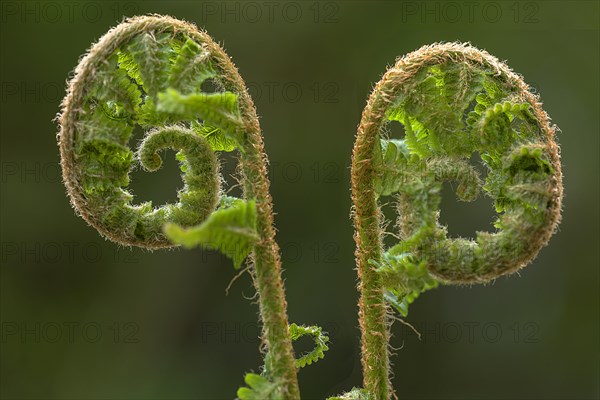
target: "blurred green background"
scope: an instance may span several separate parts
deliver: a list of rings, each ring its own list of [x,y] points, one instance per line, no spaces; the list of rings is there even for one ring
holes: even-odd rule
[[[72,212],[60,181],[54,119],[64,92],[64,84],[86,48],[125,16],[154,12],[168,14],[195,22],[224,46],[250,87],[261,119],[271,174],[278,240],[282,248],[290,321],[321,325],[331,334],[331,348],[324,360],[299,372],[303,399],[321,399],[361,385],[353,231],[350,218],[349,166],[354,137],[367,96],[373,85],[398,56],[435,41],[468,41],[504,60],[541,94],[545,109],[559,127],[566,197],[561,228],[533,264],[516,275],[483,287],[443,287],[425,294],[412,306],[408,321],[422,333],[421,342],[407,326],[393,324],[393,379],[399,398],[432,399],[554,399],[599,398],[599,383],[599,3],[595,1],[464,1],[362,1],[330,2],[57,1],[1,2],[1,285],[1,349],[0,396],[5,399],[233,399],[245,372],[259,369],[257,309],[249,276],[236,280],[227,296],[224,290],[235,273],[230,262],[215,253],[198,250],[149,252],[119,247],[104,240]],[[459,204],[447,186],[441,216],[453,235],[472,236],[476,230],[488,230],[493,213],[489,200]],[[171,153],[163,170],[153,174],[134,172],[132,188],[140,200],[173,201],[181,182]],[[298,350],[307,349],[310,343],[298,343]]]

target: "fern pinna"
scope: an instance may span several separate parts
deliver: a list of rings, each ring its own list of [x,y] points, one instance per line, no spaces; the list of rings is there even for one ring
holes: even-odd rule
[[[73,206],[82,217],[105,237],[117,243],[155,249],[182,245],[189,247],[200,245],[221,251],[232,259],[237,269],[252,252],[252,274],[258,295],[263,328],[262,337],[267,353],[262,374],[247,374],[245,381],[250,386],[237,391],[240,399],[299,399],[296,369],[322,358],[328,338],[317,327],[288,326],[279,252],[274,236],[272,206],[261,132],[254,105],[236,68],[225,52],[210,36],[193,25],[167,16],[149,15],[126,20],[103,36],[79,62],[63,103],[58,137],[64,181]],[[135,204],[128,189],[130,171],[139,163],[146,171],[154,171],[161,167],[159,152],[164,149],[176,149],[184,184],[177,203],[156,207],[150,202]],[[217,152],[232,152],[239,154],[243,199],[226,196],[221,188]],[[312,335],[316,344],[315,350],[295,360],[291,341],[303,335]],[[135,151],[130,148],[135,127],[140,127],[146,131],[144,139]],[[209,79],[219,88],[216,92],[206,93],[201,87]]]
[[[540,102],[520,77],[490,54],[466,44],[447,43],[426,46],[397,60],[396,64],[385,73],[372,92],[362,116],[355,143],[352,166],[352,192],[360,292],[359,315],[362,338],[362,361],[365,386],[343,395],[345,399],[389,399],[394,393],[389,380],[389,329],[392,319],[387,314],[389,304],[406,317],[410,303],[422,292],[442,284],[464,284],[483,283],[516,271],[530,262],[547,242],[555,230],[560,218],[562,194],[562,178],[558,147],[554,140],[556,127],[552,125]],[[446,228],[438,223],[442,184],[445,180],[457,182],[456,195],[462,201],[472,201],[482,192],[492,199],[497,215],[493,232],[478,232],[474,240],[448,237]],[[384,249],[383,241],[385,222],[379,203],[395,195],[398,216],[393,234],[401,239],[398,244]],[[488,172],[483,178],[469,162],[474,153],[479,153]],[[405,138],[388,137],[388,125],[398,121],[404,128]]]

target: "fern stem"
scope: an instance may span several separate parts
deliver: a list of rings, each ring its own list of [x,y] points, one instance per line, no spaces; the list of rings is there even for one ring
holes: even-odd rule
[[[300,397],[292,343],[289,334],[287,311],[283,282],[281,276],[281,262],[278,245],[275,240],[275,231],[273,225],[272,199],[269,190],[269,182],[266,165],[267,161],[260,127],[254,104],[236,67],[220,46],[202,32],[202,42],[207,44],[212,57],[223,72],[223,87],[237,94],[246,132],[243,155],[240,159],[242,168],[244,197],[255,199],[257,214],[257,232],[260,238],[254,249],[255,286],[259,296],[259,305],[263,326],[263,342],[270,354],[268,368],[273,379],[283,379],[285,399],[299,399]]]
[[[388,353],[389,331],[386,319],[386,307],[383,295],[383,287],[377,274],[369,260],[380,260],[382,251],[382,242],[380,224],[381,217],[374,188],[375,171],[373,167],[374,145],[379,145],[378,138],[379,127],[375,124],[382,122],[376,120],[373,108],[376,99],[372,96],[363,114],[363,119],[359,128],[353,153],[352,168],[352,198],[354,206],[355,241],[357,245],[356,254],[358,267],[360,296],[359,305],[359,320],[362,337],[361,343],[364,389],[377,400],[390,399],[391,387],[389,380],[389,358]]]

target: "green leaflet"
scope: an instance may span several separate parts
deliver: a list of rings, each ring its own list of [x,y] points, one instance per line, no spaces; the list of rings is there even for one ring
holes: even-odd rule
[[[445,65],[441,82],[446,100],[451,108],[459,111],[456,116],[464,114],[464,113],[477,94],[483,90],[483,83],[486,75],[473,70],[469,64],[465,62],[460,63]]]
[[[330,349],[327,344],[329,341],[329,337],[324,334],[321,327],[315,326],[304,326],[293,323],[289,326],[289,336],[292,341],[296,341],[303,336],[310,335],[316,346],[309,352],[301,356],[295,360],[295,364],[296,368],[303,368],[324,358],[324,353]],[[270,374],[270,368],[269,366],[272,359],[271,351],[266,353],[263,375],[268,377]]]
[[[354,388],[349,392],[345,393],[341,395],[328,398],[327,400],[374,400],[374,397],[369,394],[365,389],[358,388]]]
[[[429,159],[426,163],[427,172],[431,174],[438,181],[454,181],[458,183],[456,190],[457,197],[463,201],[472,201],[476,200],[479,194],[482,183],[479,174],[466,160],[459,158],[452,158],[441,157]]]
[[[292,341],[296,340],[303,336],[307,335],[311,336],[315,344],[315,348],[309,352],[296,359],[296,368],[302,368],[324,358],[324,352],[330,349],[327,344],[329,337],[323,334],[321,327],[313,326],[300,326],[293,323],[289,326],[289,330]]]
[[[216,210],[200,225],[186,229],[176,224],[165,224],[164,231],[167,237],[176,244],[180,244],[187,248],[191,248],[200,245],[207,248],[218,250],[232,259],[236,269],[240,268],[242,263],[252,250],[255,243],[259,240],[256,230],[256,217],[255,200],[247,201],[240,199],[225,198],[221,203],[221,207]]]
[[[105,67],[99,70],[96,77],[97,82],[92,88],[92,96],[96,99],[100,101],[100,107],[103,107],[107,113],[115,118],[126,118],[137,112],[142,101],[142,93],[136,83],[131,80],[126,69],[121,68],[119,62],[119,58],[117,54],[113,54],[107,61]]]
[[[88,195],[93,196],[97,193],[101,193],[129,185],[129,176],[128,176],[130,165],[133,159],[133,153],[127,148],[111,141],[101,138],[83,141],[80,144],[80,161],[85,167],[85,171],[82,175],[83,190]]]
[[[195,122],[192,125],[192,129],[206,138],[211,147],[215,151],[221,151],[230,152],[239,147],[237,141],[231,138],[224,134],[222,130],[216,127],[210,125],[206,123],[203,124]]]
[[[237,398],[240,400],[281,400],[283,397],[281,391],[281,385],[275,383],[260,375],[252,373],[245,374],[244,382],[250,387],[243,387],[238,389],[237,394]]]
[[[133,78],[141,80],[141,84],[145,92],[152,97],[165,88],[169,79],[169,60],[172,50],[173,35],[167,32],[159,33],[142,32],[126,45],[125,51],[129,53],[132,59],[138,67]],[[129,70],[133,71],[133,67]]]
[[[389,195],[397,192],[405,180],[409,179],[406,175],[407,170],[406,163],[410,155],[408,148],[404,140],[398,140],[394,139],[388,140],[381,139],[381,146],[377,147],[375,156],[377,173],[374,184],[376,192],[380,195]]]
[[[200,92],[202,83],[207,79],[214,78],[216,74],[209,61],[209,56],[208,52],[204,51],[201,46],[194,41],[188,38],[176,53],[176,56],[172,63],[169,75],[168,87],[172,88],[182,93],[189,93]]]
[[[122,49],[117,52],[118,66],[120,69],[124,70],[134,84],[140,87],[144,85],[139,71],[140,67],[134,59],[131,53],[123,49]]]
[[[227,137],[236,141],[239,145],[243,143],[242,124],[237,103],[237,95],[229,92],[215,93],[195,93],[187,95],[183,95],[176,90],[170,88],[165,92],[158,94],[158,98],[157,111],[164,112],[176,115],[183,120],[194,120],[200,118],[209,124],[222,130]]]

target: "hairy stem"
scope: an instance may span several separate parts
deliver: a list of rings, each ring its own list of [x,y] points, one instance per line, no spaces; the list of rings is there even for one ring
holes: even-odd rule
[[[380,213],[374,188],[375,172],[373,166],[374,146],[379,145],[377,121],[373,117],[372,109],[375,102],[373,96],[363,114],[363,119],[359,128],[353,153],[352,168],[352,196],[354,207],[355,239],[357,246],[356,255],[358,267],[360,296],[359,305],[359,321],[362,335],[361,342],[364,388],[377,399],[388,399],[390,395],[388,343],[389,333],[386,318],[386,306],[383,295],[383,287],[373,265],[368,260],[380,260],[382,251],[382,241],[380,229]]]
[[[286,399],[300,399],[300,394],[297,379],[293,349],[288,330],[287,306],[281,274],[281,262],[278,245],[275,240],[275,231],[273,225],[272,199],[269,190],[269,183],[266,166],[267,158],[264,149],[260,126],[253,102],[234,64],[219,46],[211,40],[207,41],[210,51],[222,70],[226,79],[223,83],[225,89],[238,93],[240,110],[244,120],[246,136],[244,146],[245,152],[240,159],[242,167],[244,193],[246,198],[256,199],[257,219],[256,229],[260,239],[255,246],[254,253],[255,284],[259,297],[259,305],[263,323],[263,340],[270,354],[268,368],[273,377],[284,378]]]

